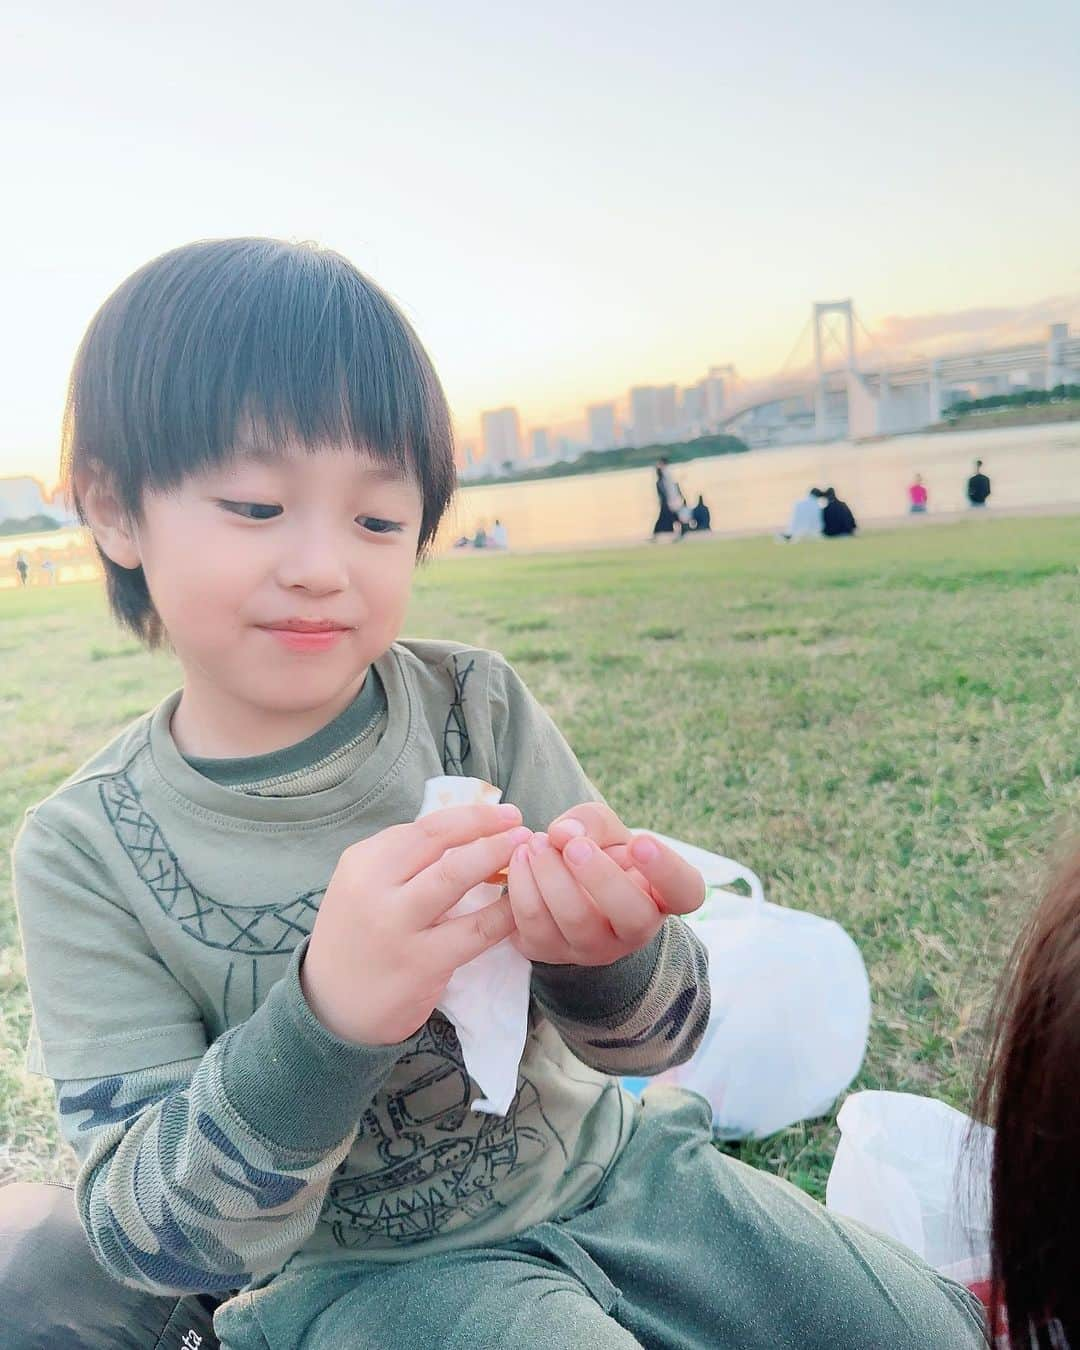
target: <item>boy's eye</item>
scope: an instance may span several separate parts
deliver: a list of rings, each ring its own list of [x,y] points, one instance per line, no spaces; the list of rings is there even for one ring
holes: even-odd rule
[[[283,510],[282,506],[274,504],[220,500],[219,505],[225,510],[251,520],[265,520],[273,518],[281,514]],[[378,517],[362,516],[357,518],[357,523],[370,532],[376,534],[387,534],[400,531],[404,528],[401,523]]]
[[[276,505],[261,503],[223,501],[219,503],[224,509],[248,519],[260,520],[269,519],[281,513],[282,508]]]
[[[400,523],[381,518],[366,516],[357,517],[358,522],[366,529],[373,533],[384,534],[401,531],[403,527]]]

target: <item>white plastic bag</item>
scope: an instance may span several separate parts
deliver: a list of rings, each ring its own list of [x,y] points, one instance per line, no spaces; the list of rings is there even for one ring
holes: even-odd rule
[[[827,1184],[827,1209],[856,1219],[907,1246],[939,1271],[968,1284],[990,1277],[990,1164],[994,1131],[940,1101],[903,1093],[864,1090],[849,1096],[836,1117],[842,1134]]]
[[[698,868],[710,888],[721,888],[740,878],[750,886],[750,898],[722,889],[712,889],[702,909],[686,918],[709,952],[712,1011],[703,1041],[690,1061],[653,1079],[678,1084],[704,1095],[713,1106],[714,1128],[725,1137],[766,1136],[800,1120],[826,1114],[859,1070],[867,1045],[871,994],[864,964],[855,943],[836,922],[765,902],[759,877],[736,862],[685,843],[656,835]]]

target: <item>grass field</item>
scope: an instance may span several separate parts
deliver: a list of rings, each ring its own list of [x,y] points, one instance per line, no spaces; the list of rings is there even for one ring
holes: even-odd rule
[[[1065,519],[993,520],[875,534],[860,540],[784,547],[764,539],[569,555],[454,559],[420,573],[407,632],[469,641],[503,650],[559,722],[590,775],[625,819],[690,839],[745,861],[761,874],[771,900],[836,917],[858,941],[870,970],[875,1008],[869,1053],[858,1083],[934,1094],[967,1105],[986,1004],[1005,949],[1080,804],[1080,638],[1077,615],[1080,518]],[[9,841],[27,804],[40,798],[114,733],[178,683],[170,658],[146,655],[112,626],[96,587],[74,586],[0,595],[0,827]],[[20,1068],[28,1009],[5,855],[0,880],[0,1176],[70,1176],[70,1160],[57,1148],[50,1091]],[[827,1119],[743,1147],[742,1155],[821,1194],[837,1134]]]

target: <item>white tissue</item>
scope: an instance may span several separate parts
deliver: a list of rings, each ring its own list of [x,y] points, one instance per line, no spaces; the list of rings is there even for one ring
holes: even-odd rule
[[[454,972],[437,1007],[455,1027],[468,1073],[485,1095],[471,1103],[475,1111],[505,1116],[517,1091],[518,1071],[527,1035],[531,964],[506,938]],[[446,776],[427,780],[419,817],[449,806],[499,802],[502,791],[487,782],[470,777]],[[474,912],[497,901],[502,887],[483,882],[473,888],[447,913],[446,918]]]

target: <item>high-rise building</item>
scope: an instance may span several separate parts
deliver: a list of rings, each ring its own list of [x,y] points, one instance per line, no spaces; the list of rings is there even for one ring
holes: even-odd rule
[[[549,430],[546,426],[532,429],[530,440],[532,459],[539,461],[547,461],[551,456],[551,444]]]
[[[706,401],[704,381],[699,382],[682,390],[680,401],[680,426],[683,434],[694,436],[701,434],[706,420]]]
[[[522,458],[522,447],[520,425],[517,409],[513,407],[505,407],[500,409],[483,412],[481,419],[484,456],[492,470],[498,471],[504,464],[515,464]]]
[[[660,441],[670,441],[678,437],[678,392],[675,384],[667,384],[656,389],[656,407],[659,436]]]
[[[632,432],[632,441],[635,446],[645,446],[658,443],[660,439],[659,423],[657,403],[657,389],[652,386],[637,386],[629,390],[630,417]]]
[[[712,366],[702,383],[704,388],[705,404],[705,420],[710,429],[717,429],[721,423],[727,396],[727,381],[734,373],[732,366]]]
[[[588,440],[590,448],[594,450],[605,450],[613,448],[617,445],[616,411],[614,403],[590,404],[587,409]]]

